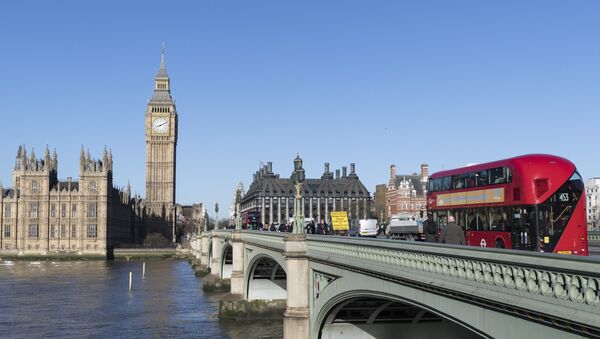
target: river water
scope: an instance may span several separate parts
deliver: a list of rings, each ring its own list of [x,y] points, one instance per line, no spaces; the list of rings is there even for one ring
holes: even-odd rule
[[[218,319],[218,308],[220,295],[205,295],[202,290],[202,280],[196,277],[190,265],[184,261],[146,261],[146,276],[142,279],[142,262],[100,261],[43,261],[37,262],[0,260],[0,337],[5,338],[220,338],[283,338],[283,321],[222,321]],[[129,272],[133,275],[132,292],[128,292]]]

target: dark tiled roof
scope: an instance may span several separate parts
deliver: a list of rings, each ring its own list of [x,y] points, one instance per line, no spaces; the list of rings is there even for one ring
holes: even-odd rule
[[[59,191],[66,190],[68,190],[69,184],[67,181],[59,181],[57,185],[58,185],[58,187]],[[77,181],[71,181],[70,186],[71,184],[71,190],[78,190],[79,188],[79,182]]]
[[[10,189],[4,189],[3,187],[2,192],[2,196],[3,198],[12,197],[10,198],[14,197],[15,190],[14,192],[14,190],[9,188]]]
[[[370,197],[368,190],[357,177],[348,177],[337,179],[306,179],[303,184],[303,194],[305,197],[329,195],[333,197]],[[272,196],[293,197],[295,190],[293,183],[290,178],[260,177],[253,181],[242,200],[242,204],[259,196]]]

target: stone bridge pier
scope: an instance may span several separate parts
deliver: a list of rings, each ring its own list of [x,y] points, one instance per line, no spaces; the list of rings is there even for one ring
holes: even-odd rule
[[[296,234],[284,239],[285,248],[284,257],[286,258],[288,271],[287,278],[287,307],[284,316],[284,338],[309,338],[309,284],[309,261],[307,255],[307,246],[306,235]]]
[[[244,247],[241,230],[235,230],[232,235],[232,241],[233,245],[232,254],[233,265],[232,269],[231,278],[231,290],[230,292],[233,297],[237,299],[242,299],[244,295]]]

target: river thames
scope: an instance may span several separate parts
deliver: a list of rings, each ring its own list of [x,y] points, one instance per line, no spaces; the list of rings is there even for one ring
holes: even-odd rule
[[[202,290],[202,279],[195,277],[190,265],[184,261],[146,261],[146,276],[142,279],[142,262],[104,261],[12,261],[0,260],[0,336],[10,338],[30,338],[34,337],[55,338],[75,337],[80,338],[164,338],[168,337],[185,338],[283,338],[283,321],[223,321],[218,319],[219,295],[205,295]],[[129,271],[134,275],[132,292],[128,291]]]

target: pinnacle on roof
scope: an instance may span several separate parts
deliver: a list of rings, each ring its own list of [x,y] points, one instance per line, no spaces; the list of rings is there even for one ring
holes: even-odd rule
[[[162,46],[162,50],[160,67],[158,72],[156,76],[156,78],[168,78],[168,75],[165,64],[165,45],[163,42]]]

